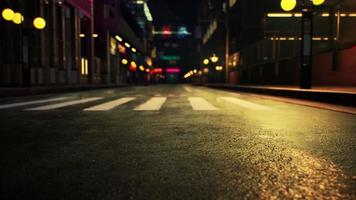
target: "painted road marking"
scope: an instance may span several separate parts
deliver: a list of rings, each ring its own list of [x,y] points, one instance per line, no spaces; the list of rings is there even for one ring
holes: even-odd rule
[[[44,106],[42,106],[34,108],[27,109],[25,110],[32,111],[39,111],[52,110],[60,108],[74,105],[81,104],[98,100],[103,99],[103,97],[94,97],[90,98],[87,98],[79,100],[77,100],[66,102],[55,104]]]
[[[164,103],[166,102],[167,98],[165,97],[154,97],[152,98],[143,104],[135,108],[134,110],[139,111],[155,111],[160,110]]]
[[[126,98],[121,98],[116,100],[105,103],[95,106],[85,109],[83,110],[86,111],[108,111],[115,108],[116,107],[121,105],[127,103],[136,99],[135,97],[124,97]]]
[[[184,87],[183,87],[186,92],[191,93],[192,91],[192,89],[187,86],[186,86]]]
[[[271,110],[271,109],[265,106],[264,106],[247,101],[232,97],[221,97],[223,98],[219,98],[230,103],[246,108],[256,110]]]
[[[189,98],[188,98],[193,109],[194,110],[218,110],[218,108],[217,108],[204,99],[199,97],[191,97]]]
[[[45,103],[47,103],[52,102],[66,100],[71,98],[69,97],[62,97],[58,98],[55,98],[43,100],[32,101],[16,103],[2,105],[1,104],[0,109],[5,109],[10,108],[23,106],[30,105]]]

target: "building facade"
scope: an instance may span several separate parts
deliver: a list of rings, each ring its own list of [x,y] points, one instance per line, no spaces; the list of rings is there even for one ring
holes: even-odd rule
[[[146,35],[141,37],[140,33],[135,28],[138,18],[134,15],[124,15],[130,13],[127,0],[49,0],[5,0],[0,2],[1,19],[0,24],[0,87],[29,86],[47,86],[93,84],[117,84],[127,82],[127,70],[130,66],[121,64],[119,45],[124,46],[127,50],[124,56],[132,57],[145,57],[147,52],[147,44]],[[45,20],[45,26],[42,30],[34,27],[34,21],[38,16]],[[20,20],[16,20],[15,16],[20,16]]]
[[[299,1],[297,6],[292,12],[284,12],[280,6],[280,1],[269,0],[265,1],[253,0],[230,0],[226,1],[202,0],[200,12],[200,22],[203,32],[201,58],[201,65],[205,66],[203,61],[216,51],[219,58],[224,58],[224,50],[229,54],[228,65],[219,62],[223,67],[227,66],[228,70],[224,69],[226,75],[223,79],[233,84],[248,84],[259,85],[263,84],[276,85],[298,85],[301,81],[301,46],[302,14],[302,7]],[[312,46],[312,57],[311,78],[313,87],[326,85],[335,86],[356,86],[356,66],[355,62],[356,56],[356,29],[356,2],[352,0],[326,0],[322,6],[308,6],[313,12],[312,22],[313,26],[311,42]],[[222,76],[222,72],[213,69],[215,65],[210,62],[205,68],[209,67],[208,82],[224,82],[215,77]],[[224,41],[228,36],[228,46]],[[224,15],[227,9],[228,14]],[[228,34],[224,33],[224,28]],[[228,16],[226,21],[224,17]],[[225,27],[227,23],[229,28]]]

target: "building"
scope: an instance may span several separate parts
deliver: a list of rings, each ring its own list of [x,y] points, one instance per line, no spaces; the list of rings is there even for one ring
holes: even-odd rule
[[[302,8],[299,4],[292,12],[283,12],[280,6],[280,1],[269,0],[265,1],[253,0],[243,0],[239,1],[231,0],[227,1],[203,0],[201,5],[200,18],[203,33],[201,62],[208,58],[215,51],[217,56],[223,58],[224,51],[229,53],[228,70],[223,69],[228,74],[228,83],[262,85],[260,84],[299,85],[302,79],[301,72],[301,46]],[[356,86],[356,80],[354,76],[356,69],[355,61],[356,57],[355,45],[356,41],[355,29],[356,17],[356,2],[352,0],[326,0],[322,6],[312,6],[314,13],[313,18],[312,57],[311,78],[313,86],[329,85],[334,86]],[[210,64],[204,67],[209,67],[209,82],[222,82],[219,76],[223,76],[223,72],[215,70],[210,59]],[[224,12],[228,7],[228,19],[224,18]],[[224,27],[228,23],[228,34],[224,33]],[[226,34],[229,42],[226,51]],[[224,67],[224,63],[219,63]]]
[[[23,17],[23,21],[17,24],[13,21],[2,21],[1,26],[1,66],[1,86],[26,86],[47,85],[78,84],[91,83],[93,80],[93,41],[91,37],[84,40],[80,39],[80,34],[93,35],[93,8],[92,1],[67,0],[65,1],[50,1],[34,0],[26,1],[1,1],[1,10],[8,8],[20,13]],[[42,30],[36,29],[33,25],[33,20],[37,17],[41,17],[46,21],[46,26]],[[81,63],[85,63],[85,67],[81,68]]]
[[[147,69],[150,69],[146,61],[149,56],[148,55],[152,48],[151,41],[152,24],[151,26],[152,17],[145,1],[140,2],[136,1],[120,0],[106,0],[104,1],[95,1],[95,32],[97,37],[95,39],[95,59],[98,66],[97,70],[100,71],[101,77],[101,81],[104,83],[121,83],[143,81],[147,78],[148,74]]]
[[[1,17],[0,24],[0,86],[4,87],[23,86],[47,86],[93,84],[117,84],[127,82],[127,71],[130,66],[122,64],[122,58],[144,65],[149,47],[149,33],[150,25],[147,21],[142,19],[148,11],[144,9],[145,1],[135,2],[132,6],[132,1],[124,0],[29,0],[2,0],[0,4]],[[39,29],[34,26],[33,21],[39,17],[45,21],[45,27]],[[135,8],[135,12],[130,12]]]

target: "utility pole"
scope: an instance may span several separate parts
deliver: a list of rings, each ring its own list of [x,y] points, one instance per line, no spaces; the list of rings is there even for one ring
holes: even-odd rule
[[[303,89],[311,89],[312,81],[312,67],[313,57],[312,53],[313,49],[313,15],[312,11],[305,7],[304,7],[302,12],[301,31],[301,45],[300,66],[300,88]]]

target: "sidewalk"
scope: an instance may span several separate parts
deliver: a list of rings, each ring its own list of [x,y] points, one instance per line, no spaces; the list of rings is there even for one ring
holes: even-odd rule
[[[103,89],[110,88],[125,87],[128,85],[124,84],[106,84],[98,85],[92,84],[94,85],[83,85],[61,86],[48,86],[26,87],[0,87],[0,98],[13,97],[25,96],[36,95],[44,94],[57,93],[73,92],[87,90]]]
[[[337,87],[329,86],[315,87],[309,90],[307,89],[300,89],[296,86],[292,86],[288,85],[284,86],[271,86],[267,85],[263,86],[243,85],[218,84],[217,84],[205,84],[205,86],[213,88],[223,89],[230,90],[235,90],[243,92],[256,93],[260,94],[276,96],[293,98],[307,100],[315,101],[334,104],[346,106],[351,106],[356,107],[356,87]]]

